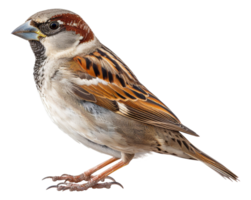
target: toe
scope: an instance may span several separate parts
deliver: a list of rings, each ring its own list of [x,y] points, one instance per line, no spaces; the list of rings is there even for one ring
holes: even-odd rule
[[[53,180],[51,181],[66,180],[64,181],[74,182],[76,183],[81,181],[84,180],[88,179],[88,178],[82,175],[82,174],[78,176],[73,176],[68,174],[64,174],[60,176],[48,176],[42,179],[42,180],[49,179],[49,178]]]

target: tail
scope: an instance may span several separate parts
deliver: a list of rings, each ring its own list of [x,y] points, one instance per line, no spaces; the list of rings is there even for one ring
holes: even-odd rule
[[[198,149],[192,145],[190,144],[193,148],[194,152],[185,153],[196,159],[201,161],[215,171],[221,175],[222,177],[227,178],[231,180],[238,181],[238,176],[234,174],[234,173],[229,170],[224,166],[215,160]]]

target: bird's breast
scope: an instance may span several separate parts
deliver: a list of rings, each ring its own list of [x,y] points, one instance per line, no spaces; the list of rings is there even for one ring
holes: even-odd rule
[[[153,128],[139,122],[126,118],[96,104],[78,99],[73,95],[66,91],[69,91],[69,81],[71,78],[66,76],[61,68],[53,67],[53,63],[46,63],[44,70],[44,76],[43,85],[40,94],[43,103],[47,112],[54,123],[64,132],[77,141],[83,143],[81,139],[85,138],[95,143],[106,146],[115,150],[130,153],[136,153],[140,150],[139,146],[144,146],[148,148],[148,143],[152,142],[151,132]],[[143,148],[144,151],[147,150]]]

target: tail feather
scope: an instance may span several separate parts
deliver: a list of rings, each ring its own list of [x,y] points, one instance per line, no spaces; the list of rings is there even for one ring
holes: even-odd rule
[[[238,181],[238,176],[236,175],[224,166],[209,156],[204,153],[193,146],[194,152],[192,153],[186,153],[192,157],[196,158],[196,159],[201,161],[215,171],[222,176],[222,177],[227,178],[231,180]]]

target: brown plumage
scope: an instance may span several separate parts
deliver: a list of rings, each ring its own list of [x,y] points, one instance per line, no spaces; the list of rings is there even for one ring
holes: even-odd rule
[[[55,186],[58,190],[82,191],[91,188],[109,188],[114,184],[121,185],[108,175],[128,164],[133,158],[151,152],[173,155],[183,158],[202,161],[222,176],[232,180],[238,180],[237,176],[225,167],[192,145],[180,132],[198,136],[195,132],[184,126],[171,110],[152,93],[140,83],[128,66],[112,51],[100,43],[87,24],[76,14],[67,10],[55,9],[39,12],[32,16],[22,25],[16,29],[13,33],[25,39],[29,40],[36,57],[36,63],[34,69],[34,77],[39,93],[47,111],[54,122],[66,133],[77,141],[100,152],[113,156],[114,157],[77,176],[66,175],[50,177],[53,181],[64,180],[66,182]],[[98,175],[94,176],[92,174],[102,168],[118,160],[122,160]],[[99,183],[105,179],[110,179],[114,182]],[[73,184],[84,180],[89,182],[85,184]]]
[[[188,128],[181,124],[179,120],[170,109],[163,104],[160,100],[149,91],[137,80],[135,76],[123,62],[110,50],[106,47],[102,46],[90,55],[84,56],[83,57],[77,56],[73,58],[78,64],[72,63],[70,69],[76,73],[76,75],[80,73],[85,73],[94,78],[104,79],[105,83],[99,83],[96,85],[79,85],[79,88],[83,89],[95,98],[97,97],[120,103],[124,105],[124,109],[120,109],[115,112],[129,118],[151,125],[183,132],[196,136],[198,136],[197,134]],[[108,108],[99,101],[98,105]],[[85,100],[86,95],[85,93],[81,99]]]

